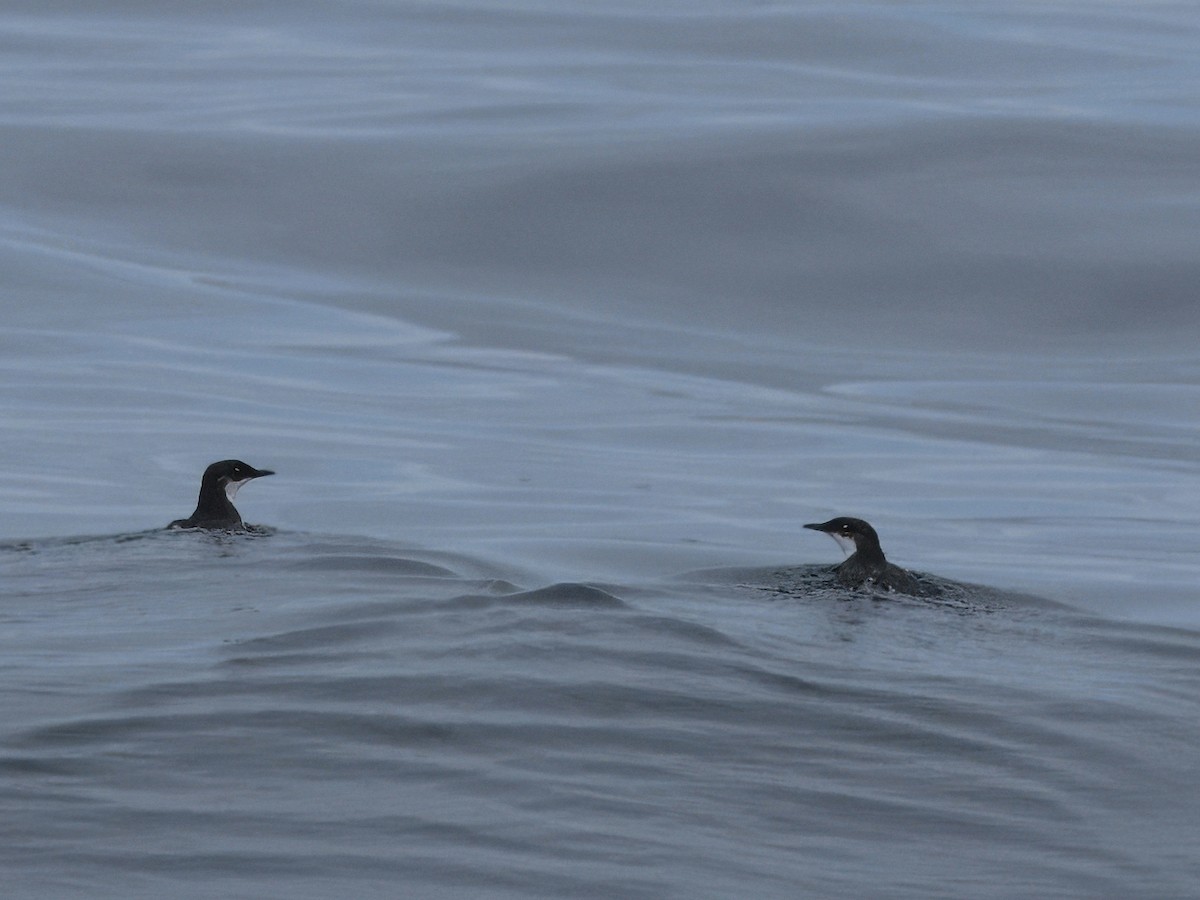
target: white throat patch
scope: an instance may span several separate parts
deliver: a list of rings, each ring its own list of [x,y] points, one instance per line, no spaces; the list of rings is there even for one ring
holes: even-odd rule
[[[853,554],[857,549],[854,540],[850,538],[837,533],[826,532],[839,546],[847,556]]]

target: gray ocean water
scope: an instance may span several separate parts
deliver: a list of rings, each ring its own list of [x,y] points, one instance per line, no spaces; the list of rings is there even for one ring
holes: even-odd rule
[[[1200,21],[1192,4],[1131,2],[757,3],[518,0],[184,3],[7,1],[0,11],[0,847],[4,898],[1200,898],[1200,311]],[[912,598],[813,587],[813,569],[841,559],[837,546],[800,525],[844,513],[872,521],[893,561],[957,583],[940,597]],[[159,530],[192,510],[202,468],[229,456],[278,473],[241,490],[237,506],[264,534],[210,535]]]

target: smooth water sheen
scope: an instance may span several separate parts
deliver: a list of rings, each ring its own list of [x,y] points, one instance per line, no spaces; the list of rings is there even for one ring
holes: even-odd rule
[[[1200,128],[1200,26],[1189,3],[840,4],[367,2],[188,6],[10,2],[0,14],[0,410],[0,787],[5,898],[734,898],[1193,898],[1200,882],[1200,464],[1196,151]],[[800,524],[845,514],[871,520],[891,558],[946,588],[926,599],[839,591],[824,574],[842,552]],[[159,530],[192,510],[204,466],[230,456],[278,472],[238,493],[238,510],[266,533],[233,536]]]

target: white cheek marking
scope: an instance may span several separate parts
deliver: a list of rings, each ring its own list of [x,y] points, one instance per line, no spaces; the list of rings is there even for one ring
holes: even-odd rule
[[[225,483],[225,490],[228,500],[232,502],[241,486],[247,482],[243,481],[237,482],[228,479]]]
[[[835,533],[826,533],[838,544],[845,554],[850,555],[856,551],[856,547],[855,542],[851,538]]]

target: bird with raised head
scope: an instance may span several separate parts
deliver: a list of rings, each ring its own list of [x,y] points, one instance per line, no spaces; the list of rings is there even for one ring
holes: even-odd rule
[[[849,588],[857,588],[869,583],[884,589],[912,595],[922,594],[923,590],[912,574],[887,560],[882,550],[878,535],[873,527],[864,520],[850,517],[837,517],[825,522],[805,524],[804,528],[823,532],[832,538],[850,555],[834,569],[840,583]]]
[[[242,461],[230,459],[216,462],[207,467],[202,477],[197,507],[190,517],[170,522],[168,529],[199,529],[237,531],[246,529],[242,520],[232,501],[241,486],[253,479],[274,474],[272,470],[259,470]]]

